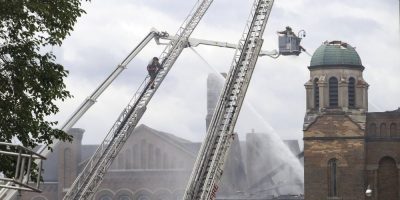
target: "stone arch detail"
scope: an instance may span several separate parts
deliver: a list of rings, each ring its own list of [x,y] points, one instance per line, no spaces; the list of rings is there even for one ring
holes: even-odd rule
[[[337,166],[340,167],[347,167],[348,165],[348,163],[344,157],[338,154],[327,154],[322,160],[321,158],[320,166],[323,167],[328,167],[328,163],[329,161],[330,160],[334,158],[337,160],[338,164]]]
[[[108,189],[103,189],[101,190],[95,194],[95,198],[93,199],[97,200],[101,200],[101,198],[106,197],[108,197],[112,199],[114,195],[114,192],[112,190]]]
[[[138,190],[138,191],[134,193],[134,198],[132,199],[137,200],[151,200],[153,199],[153,195],[151,191],[148,189],[142,189]]]
[[[133,191],[129,189],[125,188],[119,190],[115,193],[114,198],[116,200],[134,200],[133,197]]]
[[[381,137],[387,137],[388,135],[387,127],[386,123],[382,123],[380,124],[379,135]]]

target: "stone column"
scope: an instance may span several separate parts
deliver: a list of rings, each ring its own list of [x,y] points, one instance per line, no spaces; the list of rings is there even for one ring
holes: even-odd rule
[[[368,89],[369,85],[361,78],[359,79],[358,80],[356,86],[356,107],[363,109],[366,111],[368,110]]]
[[[320,97],[320,108],[327,108],[329,104],[328,105],[329,97],[328,85],[326,81],[320,81],[318,82]]]
[[[364,82],[366,83],[363,85],[364,94],[363,99],[363,108],[366,110],[364,111],[368,111],[368,90],[369,86],[368,83]]]
[[[343,108],[344,111],[347,111],[348,109],[348,84],[345,78],[341,78],[341,79],[338,86],[338,106]]]
[[[314,109],[315,107],[314,99],[313,84],[311,80],[304,84],[306,91],[306,109],[307,113],[311,111],[311,109]]]

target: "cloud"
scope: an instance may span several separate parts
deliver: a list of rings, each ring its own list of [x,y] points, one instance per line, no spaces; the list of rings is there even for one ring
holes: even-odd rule
[[[277,48],[277,31],[290,24],[296,31],[303,29],[307,31],[307,37],[303,39],[303,45],[311,54],[323,41],[337,39],[345,41],[356,47],[366,68],[364,72],[365,79],[370,85],[369,96],[370,102],[385,110],[395,109],[399,106],[400,92],[397,88],[400,84],[399,54],[398,2],[394,1],[373,1],[281,0],[275,2],[264,36],[265,41],[262,49],[269,50]],[[61,112],[53,118],[63,122],[73,111],[111,72],[146,35],[152,27],[174,34],[196,1],[180,1],[176,0],[160,1],[125,1],[116,3],[105,1],[94,1],[84,5],[88,13],[79,19],[74,31],[61,48],[55,49],[58,61],[64,64],[71,74],[66,80],[68,88],[76,97],[60,104]],[[259,60],[245,100],[257,110],[259,117],[244,105],[236,129],[242,136],[253,128],[258,132],[269,132],[271,127],[283,138],[302,139],[302,125],[305,112],[305,90],[303,85],[309,78],[308,66],[311,58],[304,53],[297,57],[281,57],[274,59],[263,57]],[[144,123],[154,128],[194,141],[201,141],[205,134],[206,94],[206,76],[213,71],[191,49],[185,49],[150,103],[148,109],[140,123]],[[164,47],[158,46],[152,41],[132,62],[127,68],[76,126],[86,129],[83,143],[100,143],[147,73],[145,67],[151,57],[160,55]],[[192,37],[236,43],[241,35],[253,1],[235,1],[223,0],[214,2],[194,32]],[[220,72],[229,70],[234,51],[222,48],[201,46],[194,49]]]

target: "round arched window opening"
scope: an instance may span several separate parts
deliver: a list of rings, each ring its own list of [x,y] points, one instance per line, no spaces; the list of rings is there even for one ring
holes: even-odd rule
[[[390,126],[390,137],[394,137],[392,138],[397,137],[398,137],[397,128],[397,127],[396,123],[392,123]]]
[[[380,126],[380,137],[388,137],[387,129],[386,124],[387,123],[382,123]]]
[[[331,77],[329,80],[329,106],[332,107],[338,107],[338,79],[335,77]]]
[[[349,77],[348,86],[348,102],[349,108],[355,108],[356,104],[355,101],[356,103],[355,86],[355,80],[352,76],[350,79]]]
[[[317,110],[320,106],[319,101],[320,101],[319,98],[319,90],[318,83],[319,79],[317,78],[315,78],[313,82],[314,99],[314,106]]]

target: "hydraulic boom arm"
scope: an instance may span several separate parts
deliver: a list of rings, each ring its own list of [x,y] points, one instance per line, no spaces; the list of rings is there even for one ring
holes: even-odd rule
[[[189,38],[186,46],[189,47],[196,47],[200,45],[204,45],[222,47],[226,48],[237,49],[238,47],[238,45],[236,44],[225,42],[209,40],[192,38]],[[260,57],[265,56],[269,56],[273,58],[277,58],[278,55],[279,57],[279,52],[276,50],[269,51],[265,51],[261,50],[259,54]],[[163,44],[165,43],[161,43],[159,39],[170,40],[174,40],[177,38],[174,36],[170,36],[167,34],[158,35],[161,36],[155,38],[157,44]]]

